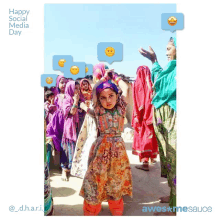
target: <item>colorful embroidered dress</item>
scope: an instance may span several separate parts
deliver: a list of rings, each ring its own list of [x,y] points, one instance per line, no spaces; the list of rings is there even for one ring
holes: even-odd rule
[[[121,132],[123,132],[125,111],[125,108],[127,104],[122,98],[116,105],[113,112],[105,109],[99,104],[95,109],[95,115],[99,132],[99,136],[93,144],[90,151],[88,163],[88,169],[86,173],[80,193],[81,196],[85,199],[88,204],[95,205],[99,204],[103,201],[112,200],[120,200],[122,196],[127,195],[132,196],[132,178],[130,165],[128,157],[126,151],[124,142],[121,136]]]

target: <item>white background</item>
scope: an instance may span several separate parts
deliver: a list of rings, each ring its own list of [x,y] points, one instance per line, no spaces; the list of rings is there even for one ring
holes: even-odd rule
[[[40,84],[40,77],[44,72],[44,1],[20,1],[1,1],[1,11],[0,15],[1,27],[0,37],[1,41],[0,52],[1,59],[0,96],[1,104],[0,108],[1,124],[0,136],[1,156],[1,214],[4,218],[7,214],[7,219],[22,218],[40,219],[44,217],[42,212],[21,212],[13,213],[9,212],[9,206],[13,205],[17,208],[22,205],[33,206],[43,206],[44,185],[43,148],[43,89]],[[212,206],[213,211],[209,213],[178,213],[177,219],[219,219],[218,215],[220,194],[219,185],[219,170],[220,140],[219,87],[220,39],[218,30],[219,26],[219,4],[215,1],[152,1],[135,1],[135,3],[177,3],[177,12],[183,13],[185,18],[185,29],[177,32],[178,62],[177,80],[178,117],[177,176],[177,206]],[[30,10],[29,18],[30,29],[23,29],[21,36],[9,36],[9,8],[25,10]],[[64,3],[93,3],[95,2],[66,1]],[[45,3],[62,3],[54,0]],[[110,3],[119,3],[119,0],[115,0]],[[103,1],[97,1],[94,3],[103,3]],[[133,3],[131,0],[123,3]]]

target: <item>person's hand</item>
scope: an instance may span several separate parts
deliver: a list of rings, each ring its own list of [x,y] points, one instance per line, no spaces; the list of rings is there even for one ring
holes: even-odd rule
[[[88,101],[85,101],[87,107],[89,108],[90,104],[90,101],[86,100]]]
[[[156,62],[157,58],[155,53],[153,49],[149,46],[149,51],[146,50],[142,48],[139,49],[140,54],[145,57],[152,61],[152,63]]]
[[[114,73],[114,69],[107,69],[105,72],[104,78],[105,77],[107,79],[112,79],[112,77]]]
[[[83,102],[80,103],[80,108],[84,110],[85,112],[87,109],[87,105]]]
[[[78,103],[79,99],[79,93],[75,93],[77,94],[74,94],[73,98],[76,103]]]

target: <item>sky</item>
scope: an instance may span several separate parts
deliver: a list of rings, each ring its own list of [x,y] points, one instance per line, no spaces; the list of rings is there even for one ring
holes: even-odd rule
[[[53,55],[73,55],[73,62],[83,62],[94,65],[100,62],[97,58],[97,46],[99,42],[121,42],[123,45],[123,60],[120,62],[113,62],[111,65],[106,63],[109,67],[115,69],[116,72],[124,74],[131,77],[135,77],[137,68],[142,65],[146,65],[151,69],[152,65],[150,61],[142,56],[137,50],[141,47],[147,50],[150,45],[154,50],[159,63],[163,67],[167,64],[166,51],[166,46],[171,36],[176,36],[175,32],[165,31],[161,29],[161,13],[176,13],[176,4],[45,4],[44,13],[45,42],[44,46],[45,74],[60,74],[60,71],[54,71],[52,67],[52,59]]]

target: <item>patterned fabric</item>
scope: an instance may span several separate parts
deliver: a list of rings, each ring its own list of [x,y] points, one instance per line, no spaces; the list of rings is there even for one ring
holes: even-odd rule
[[[153,91],[152,86],[150,70],[147,66],[140,66],[137,70],[137,77],[134,83],[132,88],[133,92],[133,102],[134,102],[132,118],[132,127],[134,127],[134,139],[132,149],[132,153],[139,156],[141,162],[146,162],[150,158],[157,158],[158,148],[156,137],[153,126],[153,105],[151,104]]]
[[[88,114],[86,114],[86,116],[80,132],[77,140],[75,153],[74,155],[71,172],[71,175],[81,178],[84,178],[85,174],[87,170],[88,166],[87,161],[88,163],[89,152],[93,143],[94,143],[97,138],[97,132],[98,132],[96,123],[94,118],[92,117]],[[92,107],[89,108],[92,109]]]
[[[131,170],[129,160],[126,151],[124,142],[121,136],[121,132],[123,131],[124,124],[125,108],[127,104],[121,97],[117,103],[113,112],[105,109],[99,105],[95,108],[95,115],[100,135],[97,139],[93,144],[90,151],[88,163],[88,169],[86,173],[80,193],[81,196],[85,199],[88,204],[95,205],[99,204],[103,201],[110,200],[120,200],[122,196],[127,195],[132,196],[132,181]]]
[[[161,174],[166,175],[167,173],[168,184],[171,189],[170,194],[170,207],[176,206],[176,112],[167,104],[166,104],[157,109],[154,110],[154,127],[157,138],[158,145],[159,147],[161,166]]]
[[[109,88],[113,90],[116,94],[118,94],[118,90],[117,86],[113,83],[112,84],[111,80],[107,80],[109,81],[102,82],[96,89],[96,95],[100,94],[103,90]]]

